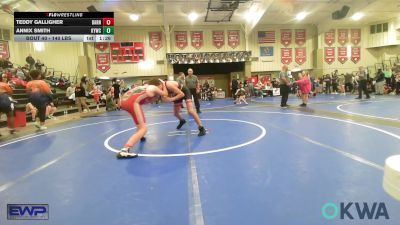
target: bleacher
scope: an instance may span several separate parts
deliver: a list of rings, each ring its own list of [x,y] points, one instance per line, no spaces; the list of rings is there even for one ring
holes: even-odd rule
[[[57,107],[57,111],[52,115],[57,116],[61,116],[65,114],[77,113],[78,109],[73,101],[66,99],[65,91],[60,89],[56,88],[53,96],[53,100],[56,107]],[[12,98],[18,102],[14,105],[16,111],[21,111],[25,112],[26,108],[26,104],[28,103],[28,96],[25,89],[21,88],[15,88],[13,93]],[[92,98],[88,97],[87,102],[90,109],[96,109],[96,104]],[[31,114],[26,114],[26,122],[32,122]],[[8,122],[3,120],[0,123],[0,127],[6,127]],[[100,105],[101,108],[105,105]]]

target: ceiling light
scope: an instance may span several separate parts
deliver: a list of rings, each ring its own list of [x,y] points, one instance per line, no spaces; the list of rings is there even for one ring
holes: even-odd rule
[[[307,13],[305,12],[301,12],[296,15],[296,20],[300,21],[304,19],[307,15]]]
[[[363,13],[358,12],[354,14],[353,15],[351,18],[353,18],[351,19],[357,21],[361,19],[364,15]]]
[[[132,14],[128,17],[133,21],[138,21],[139,19],[139,15],[137,14]]]
[[[195,19],[196,21],[199,16],[196,12],[191,12],[188,16],[188,18],[192,23],[193,21],[194,23]]]

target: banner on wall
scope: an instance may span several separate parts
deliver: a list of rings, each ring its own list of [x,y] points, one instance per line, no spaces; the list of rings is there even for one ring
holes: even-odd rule
[[[228,33],[228,46],[233,47],[231,48],[236,48],[239,44],[240,46],[240,31],[238,30],[229,30]]]
[[[304,29],[296,29],[295,32],[295,43],[300,46],[304,45],[306,41],[306,30]]]
[[[187,36],[187,32],[185,31],[175,31],[175,41],[176,47],[182,50],[187,47],[188,43]]]
[[[212,31],[212,40],[213,44],[217,49],[221,48],[224,44],[224,31]]]
[[[361,39],[361,29],[351,29],[351,41],[354,45],[358,45],[360,43]]]
[[[258,43],[260,44],[271,43],[275,43],[275,31],[258,31]]]
[[[351,59],[356,65],[359,61],[361,56],[361,48],[359,47],[352,47],[351,54]]]
[[[150,46],[153,50],[157,51],[163,46],[162,39],[162,33],[160,32],[149,32],[149,44]]]
[[[337,48],[338,52],[338,61],[343,64],[348,60],[347,51],[347,47],[339,47]]]
[[[333,47],[325,47],[325,56],[324,58],[326,63],[331,64],[335,61],[335,48]]]
[[[281,44],[286,47],[292,43],[292,30],[290,29],[282,29],[281,32]]]
[[[140,61],[145,59],[144,42],[111,42],[110,45],[110,50],[111,62],[114,63],[136,63]]]
[[[96,68],[102,72],[104,73],[108,71],[110,68],[110,55],[107,53],[97,53],[96,56]]]
[[[342,45],[343,46],[348,43],[348,29],[338,29],[338,43]]]
[[[0,41],[0,59],[9,59],[10,55],[8,42],[6,41]]]
[[[325,33],[324,38],[326,45],[331,46],[335,41],[335,31],[336,30],[332,29],[326,32]]]
[[[263,57],[273,56],[273,47],[271,46],[260,46],[260,56]]]
[[[282,63],[287,65],[291,63],[292,61],[292,48],[281,48],[281,61]]]
[[[203,31],[191,31],[191,43],[192,47],[197,48],[195,49],[200,49],[203,45]]]
[[[304,64],[306,60],[306,48],[295,48],[295,62],[300,65]]]
[[[108,49],[109,44],[108,42],[104,42],[102,43],[95,43],[95,48],[103,52],[104,51],[107,49]]]

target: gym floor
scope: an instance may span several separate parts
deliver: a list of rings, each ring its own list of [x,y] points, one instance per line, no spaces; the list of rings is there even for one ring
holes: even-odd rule
[[[251,99],[248,105],[233,105],[231,100],[218,100],[201,103],[203,111],[200,115],[207,130],[207,136],[198,137],[196,124],[191,120],[179,132],[175,128],[178,122],[172,114],[172,104],[144,105],[149,130],[146,141],[135,146],[132,150],[140,153],[139,158],[118,160],[115,153],[134,131],[133,121],[125,111],[109,112],[53,127],[47,130],[0,143],[0,224],[54,224],[61,225],[84,224],[111,225],[154,224],[193,225],[225,225],[294,224],[298,225],[321,224],[373,224],[400,225],[400,203],[384,192],[382,184],[384,160],[391,155],[400,154],[400,122],[398,98],[394,96],[375,97],[369,100],[354,100],[355,96],[329,95],[320,95],[311,99],[308,108],[299,108],[300,100],[290,95],[287,110],[279,107],[280,97]],[[321,208],[330,202],[338,205],[349,202],[384,203],[390,219],[340,219],[340,216],[329,221],[322,215]],[[28,204],[49,204],[49,221],[7,221],[7,204]],[[356,213],[355,206],[348,211]],[[191,118],[184,112],[185,118]]]

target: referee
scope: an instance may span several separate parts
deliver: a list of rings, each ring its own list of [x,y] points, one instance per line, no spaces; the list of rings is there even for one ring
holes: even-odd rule
[[[198,86],[199,84],[197,76],[193,75],[193,69],[191,68],[189,68],[187,72],[188,72],[188,75],[185,80],[186,82],[186,86],[190,89],[191,95],[192,96],[193,96],[194,101],[197,113],[201,113],[200,108],[200,106],[198,98]]]

